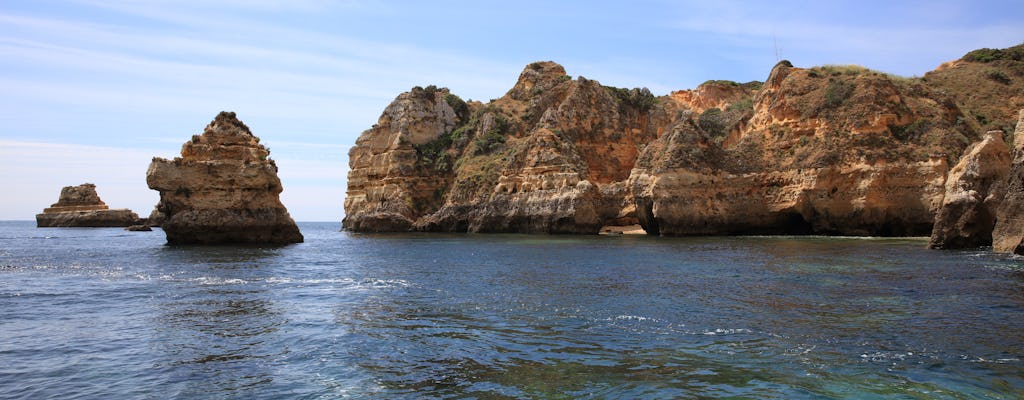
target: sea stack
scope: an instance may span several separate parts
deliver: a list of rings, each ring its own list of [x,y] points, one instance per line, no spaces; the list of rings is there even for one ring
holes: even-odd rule
[[[110,209],[99,197],[94,184],[86,183],[81,185],[63,187],[58,202],[44,209],[43,213],[36,215],[37,227],[126,227],[131,225],[139,219],[137,214],[128,209]]]
[[[182,146],[181,156],[172,160],[154,158],[147,172],[147,182],[149,187],[160,192],[160,199],[156,209],[166,217],[161,225],[170,244],[258,243],[283,244],[303,242],[303,236],[279,198],[283,188],[277,175],[278,169],[274,160],[269,158],[269,152],[233,112],[221,112],[205,129],[201,135],[195,135]]]

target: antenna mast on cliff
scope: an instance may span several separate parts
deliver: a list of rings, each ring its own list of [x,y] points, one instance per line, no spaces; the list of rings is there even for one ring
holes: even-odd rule
[[[781,61],[780,54],[780,50],[777,43],[777,39],[775,34],[773,31],[773,43],[775,52],[776,60],[777,63]]]

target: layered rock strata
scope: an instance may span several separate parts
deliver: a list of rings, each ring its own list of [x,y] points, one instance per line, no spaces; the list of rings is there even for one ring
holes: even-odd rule
[[[561,66],[550,61],[528,64],[509,93],[488,103],[465,102],[444,88],[416,88],[395,98],[372,128],[362,133],[349,154],[350,169],[343,227],[355,231],[396,231],[596,233],[604,226],[639,223],[648,234],[673,235],[767,234],[928,235],[943,204],[958,205],[946,188],[988,191],[993,176],[970,184],[972,166],[958,170],[957,183],[946,183],[951,167],[980,136],[981,122],[972,114],[965,114],[949,92],[957,89],[950,78],[937,90],[927,80],[898,78],[856,66],[794,67],[786,61],[773,68],[766,82],[709,81],[695,89],[656,97],[645,89],[619,89],[580,77],[572,80]],[[972,110],[990,109],[971,103]]]
[[[1020,112],[1014,135],[1013,148],[1013,161],[1004,187],[1005,194],[996,212],[996,223],[992,234],[994,251],[1024,255],[1024,108]]]
[[[155,209],[165,218],[161,225],[170,244],[251,243],[264,243],[279,244],[303,242],[303,237],[279,198],[283,188],[277,175],[278,169],[275,162],[269,158],[269,152],[240,120],[232,112],[221,112],[205,129],[201,135],[196,135],[182,146],[181,156],[172,160],[154,158],[147,172],[147,182],[150,188],[160,192],[160,200]]]
[[[129,209],[110,209],[99,197],[94,184],[87,183],[77,186],[68,186],[63,188],[59,197],[58,202],[43,210],[43,213],[36,215],[37,227],[127,227],[138,221],[138,215]]]
[[[937,215],[928,247],[939,249],[952,249],[992,245],[992,234],[996,221],[996,211],[1004,195],[1000,189],[1008,174],[1010,166],[1010,150],[1003,140],[1003,131],[989,131],[981,141],[972,145],[958,163],[952,168],[947,178],[942,206]]]

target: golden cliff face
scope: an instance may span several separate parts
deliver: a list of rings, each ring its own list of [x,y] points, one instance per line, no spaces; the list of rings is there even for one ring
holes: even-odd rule
[[[929,233],[934,215],[943,198],[945,178],[950,157],[956,157],[971,140],[972,133],[956,119],[958,112],[954,106],[941,104],[884,75],[864,69],[829,67],[802,70],[782,63],[773,70],[764,86],[757,92],[746,114],[717,125],[704,122],[709,111],[677,120],[668,134],[649,144],[629,178],[641,223],[648,232],[675,235],[763,233],[873,235],[920,235]]]
[[[774,67],[765,84],[709,81],[695,89],[655,98],[647,89],[615,89],[581,77],[572,80],[559,64],[538,61],[526,67],[514,87],[506,95],[487,104],[465,103],[445,89],[415,89],[396,98],[373,128],[364,132],[350,152],[350,175],[344,229],[359,231],[405,231],[595,233],[604,225],[640,223],[649,234],[686,235],[773,233],[872,235],[928,235],[946,195],[947,173],[967,147],[980,138],[977,121],[964,114],[945,88],[935,89],[922,79],[897,78],[855,66],[796,68],[784,62]]]
[[[291,243],[302,242],[303,238],[296,225],[279,199],[279,195],[283,190],[274,161],[268,158],[269,152],[249,130],[233,113],[222,112],[207,126],[202,135],[196,135],[182,146],[181,156],[172,160],[154,158],[147,172],[147,182],[150,188],[161,192],[157,210],[167,217],[161,224],[169,243]]]
[[[584,78],[572,80],[561,66],[550,62],[537,62],[526,67],[516,85],[504,96],[488,104],[467,104],[444,89],[430,91],[433,99],[418,95],[419,89],[400,95],[382,114],[379,124],[362,134],[350,152],[349,184],[344,228],[359,231],[398,231],[407,230],[499,232],[594,233],[607,221],[620,216],[627,218],[631,207],[624,184],[642,145],[657,136],[658,122],[666,120],[649,91],[607,88]],[[393,124],[393,120],[436,121],[429,132],[413,139],[407,123]],[[394,110],[417,110],[415,117]]]
[[[1002,186],[1009,172],[1011,162],[1009,147],[1004,143],[1002,131],[991,131],[986,134],[984,138],[967,149],[964,155],[948,174],[942,206],[937,215],[928,247],[940,249],[987,246],[992,244],[992,234],[996,220],[996,211],[1003,197]]]
[[[1012,153],[1012,163],[1009,170],[1008,175],[1001,188],[1004,194],[998,206],[996,213],[996,222],[992,235],[994,251],[1024,255],[1024,109],[1021,109],[1016,125]]]

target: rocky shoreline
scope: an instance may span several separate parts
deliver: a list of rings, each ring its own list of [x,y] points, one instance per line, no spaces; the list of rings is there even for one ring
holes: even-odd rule
[[[556,62],[528,64],[511,90],[488,103],[466,102],[445,88],[418,87],[397,97],[351,149],[343,229],[359,232],[432,231],[600,234],[602,227],[639,224],[648,235],[809,234],[872,236],[932,236],[931,247],[944,248],[991,245],[994,230],[998,238],[1022,231],[1014,199],[1024,191],[1020,145],[1007,146],[1005,140],[1024,138],[1018,118],[1024,103],[1020,97],[973,96],[955,84],[970,80],[972,91],[991,89],[995,94],[1020,80],[975,83],[968,78],[996,68],[1016,77],[1024,68],[1020,59],[978,62],[968,55],[920,78],[900,78],[854,66],[795,67],[784,61],[774,67],[765,82],[709,81],[695,89],[657,97],[645,89],[612,88],[582,77],[573,78]],[[997,248],[1021,247],[1018,238]]]

